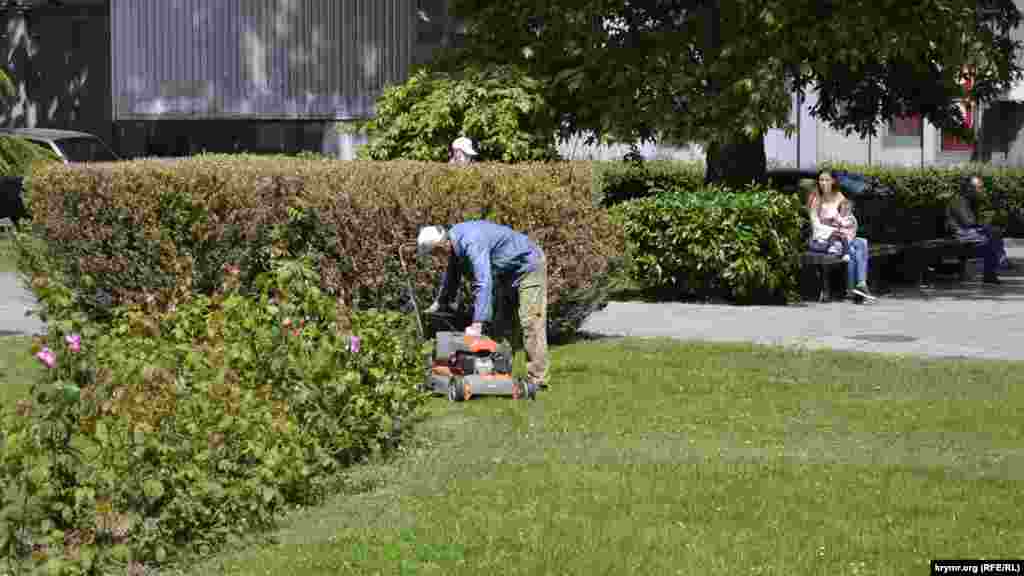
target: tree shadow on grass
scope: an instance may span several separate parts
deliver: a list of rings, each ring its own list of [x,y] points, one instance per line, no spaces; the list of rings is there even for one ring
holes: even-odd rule
[[[610,301],[638,301],[651,303],[664,302],[677,302],[686,300],[675,290],[668,287],[642,288],[638,287],[628,287],[616,290],[610,293],[609,298]]]
[[[603,341],[607,340],[620,339],[620,336],[609,335],[580,330],[573,335],[561,336],[552,336],[549,340],[550,346],[566,346],[578,343]]]

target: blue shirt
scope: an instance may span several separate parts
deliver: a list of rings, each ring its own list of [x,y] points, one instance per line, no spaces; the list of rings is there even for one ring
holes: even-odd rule
[[[462,274],[472,273],[475,298],[473,322],[488,322],[492,320],[495,282],[510,282],[512,287],[518,287],[521,277],[534,270],[543,252],[526,236],[508,227],[484,220],[476,220],[457,224],[447,231],[453,247],[446,270],[442,277],[438,303],[445,305],[452,301],[458,290]]]

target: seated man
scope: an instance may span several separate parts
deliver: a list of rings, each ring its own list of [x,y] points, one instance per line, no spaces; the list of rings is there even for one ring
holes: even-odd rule
[[[984,259],[984,282],[990,284],[1000,284],[997,272],[1001,258],[1005,253],[1004,243],[1000,233],[989,226],[978,224],[975,216],[979,194],[982,190],[982,182],[980,176],[974,175],[964,180],[961,185],[960,194],[951,201],[947,208],[947,228],[958,240],[978,243],[978,255]]]

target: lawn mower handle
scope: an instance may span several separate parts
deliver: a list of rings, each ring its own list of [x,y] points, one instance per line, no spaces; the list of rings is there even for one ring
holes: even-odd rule
[[[398,254],[403,273],[406,279],[415,315],[421,341],[425,340],[425,333],[423,328],[417,303],[415,289],[408,271],[402,254],[403,248],[415,248],[415,244],[399,245]]]
[[[410,297],[413,306],[421,341],[426,339],[417,303],[415,290],[411,277],[408,272],[402,253],[404,249],[417,248],[415,243],[400,245],[398,249],[399,260],[407,282],[407,287],[410,293]],[[450,319],[458,317],[453,313],[439,311],[426,311],[425,313],[431,316]]]

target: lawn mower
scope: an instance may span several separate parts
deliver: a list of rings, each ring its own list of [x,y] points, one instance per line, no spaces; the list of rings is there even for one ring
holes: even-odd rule
[[[432,322],[433,343],[432,351],[427,358],[424,391],[445,395],[453,402],[461,402],[476,396],[508,396],[514,399],[536,399],[537,388],[533,384],[514,378],[512,374],[513,351],[510,345],[504,343],[500,344],[486,336],[471,336],[458,329],[457,321],[462,315],[450,313],[436,312],[428,314]],[[428,341],[424,329],[416,299],[415,289],[399,249],[399,258],[407,283],[421,341]],[[444,323],[447,329],[435,330],[437,323]]]

